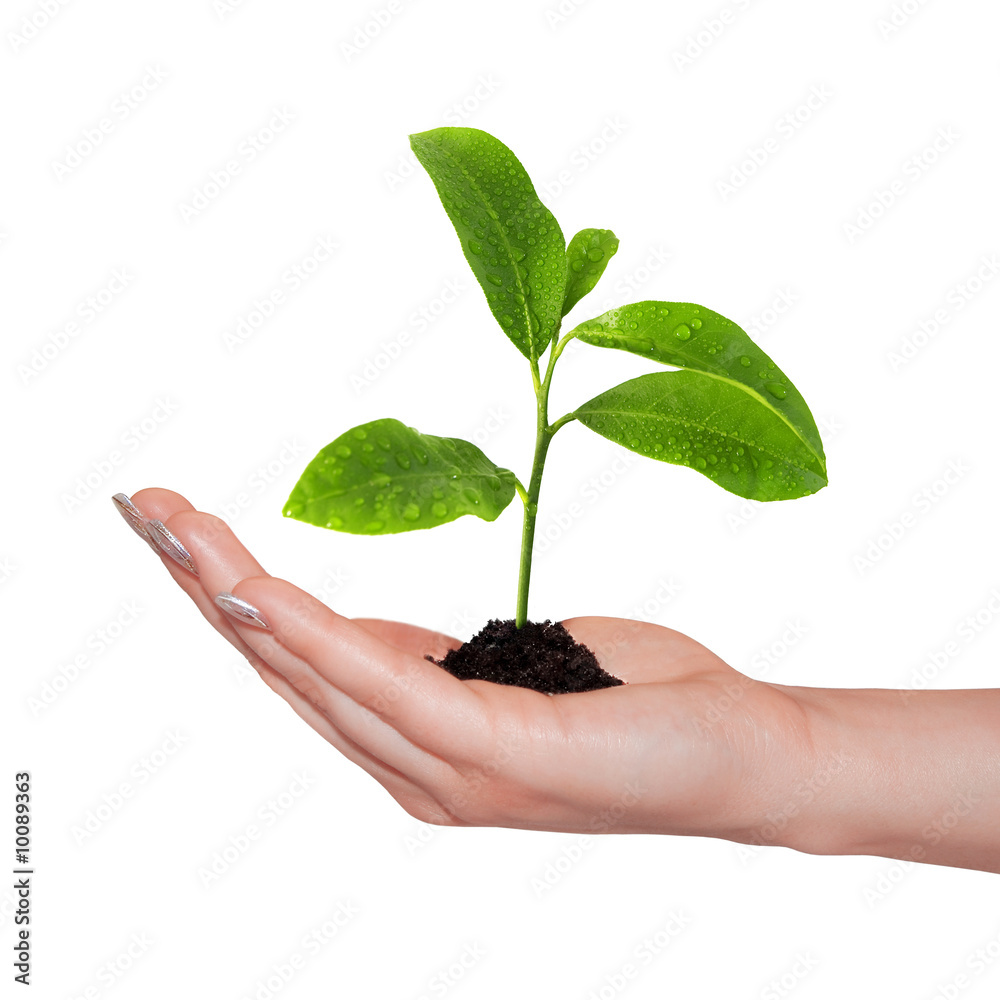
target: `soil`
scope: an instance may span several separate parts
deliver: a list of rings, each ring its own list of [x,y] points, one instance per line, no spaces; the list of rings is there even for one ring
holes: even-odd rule
[[[528,622],[519,630],[514,621],[491,619],[480,632],[457,649],[450,650],[441,661],[429,655],[424,657],[462,680],[480,679],[502,684],[525,687],[549,694],[589,691],[622,685],[623,681],[606,672],[588,647],[574,640],[561,623],[543,622]]]

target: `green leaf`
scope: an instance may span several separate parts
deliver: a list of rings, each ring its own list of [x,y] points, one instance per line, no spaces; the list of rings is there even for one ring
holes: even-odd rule
[[[772,404],[735,383],[694,371],[651,373],[628,381],[588,401],[572,414],[586,426],[605,437],[647,457],[695,469],[730,492],[745,498],[763,501],[792,499],[817,492],[827,484],[825,464]]]
[[[608,263],[618,250],[619,240],[612,231],[592,228],[582,230],[573,237],[568,246],[566,252],[569,269],[565,300],[562,307],[562,315],[566,315],[578,301],[594,288],[603,274]]]
[[[781,418],[813,455],[815,469],[825,475],[825,455],[819,432],[806,402],[790,380],[737,324],[713,311],[691,303],[645,301],[613,309],[576,327],[574,332],[580,340],[592,345],[624,350],[664,364],[699,372],[733,384]]]
[[[508,337],[527,358],[535,362],[547,347],[560,322],[567,277],[564,237],[556,220],[540,200],[523,166],[506,146],[487,132],[469,128],[447,127],[409,136],[412,150],[431,177],[445,209],[459,236],[464,254],[485,293],[491,311]]]
[[[422,434],[393,418],[383,418],[350,429],[320,451],[304,471],[285,504],[284,515],[315,525],[357,534],[385,534],[435,527],[471,513],[489,522],[495,520],[515,495],[514,473],[493,464],[476,445],[463,440]]]

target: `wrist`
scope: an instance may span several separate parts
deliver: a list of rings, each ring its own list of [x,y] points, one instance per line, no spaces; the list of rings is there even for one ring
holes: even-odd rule
[[[777,843],[809,854],[865,854],[1000,872],[1000,694],[996,691],[919,691],[780,688],[801,706],[809,734],[809,752],[802,755],[789,792]]]

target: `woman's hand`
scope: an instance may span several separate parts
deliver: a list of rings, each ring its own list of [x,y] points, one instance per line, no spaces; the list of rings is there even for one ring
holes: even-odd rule
[[[847,690],[788,687],[758,682],[738,672],[693,639],[663,626],[615,618],[583,617],[562,624],[626,685],[591,692],[553,695],[482,681],[460,681],[423,657],[440,658],[460,640],[413,625],[375,619],[343,617],[289,582],[269,576],[220,518],[196,511],[183,497],[164,489],[149,489],[117,502],[125,518],[147,540],[210,623],[244,654],[270,687],[331,744],[377,779],[408,813],[431,824],[500,826],[552,831],[693,834],[755,844],[777,844],[815,853],[865,853],[999,871],[1000,857],[1000,692]]]

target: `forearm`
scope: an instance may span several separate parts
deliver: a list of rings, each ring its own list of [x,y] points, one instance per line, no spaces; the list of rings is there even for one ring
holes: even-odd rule
[[[812,782],[811,794],[782,829],[780,843],[813,854],[868,854],[1000,873],[1000,690],[904,691],[874,689],[853,690],[782,688],[805,708],[813,754],[803,771],[802,782]]]

